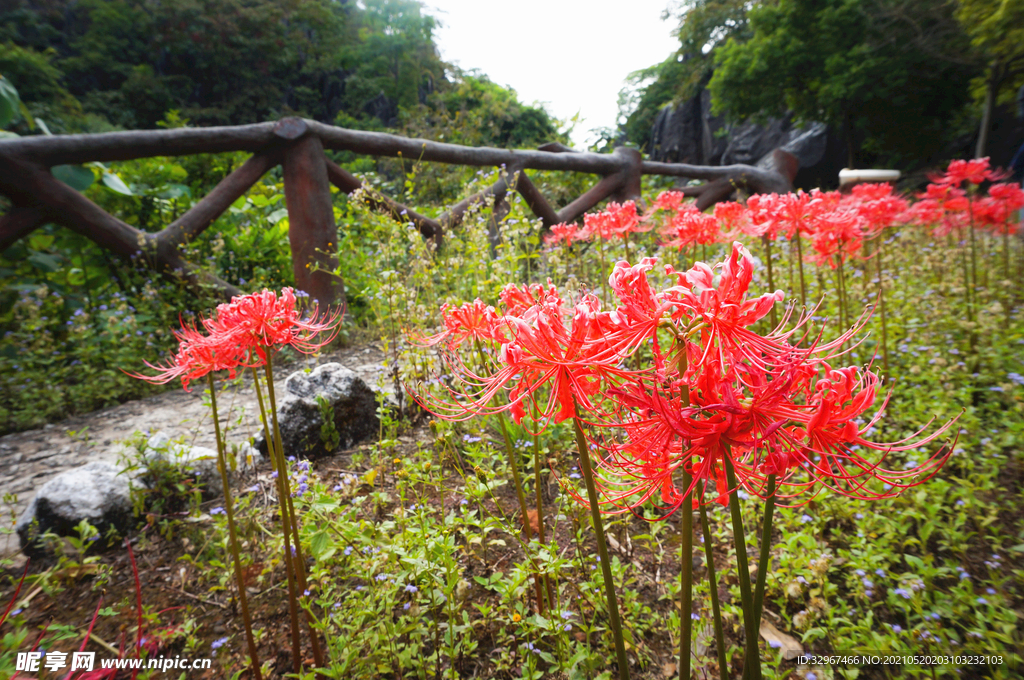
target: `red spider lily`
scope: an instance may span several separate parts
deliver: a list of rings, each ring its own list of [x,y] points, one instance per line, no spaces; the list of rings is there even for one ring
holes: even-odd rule
[[[857,211],[849,208],[840,208],[820,212],[812,217],[811,244],[817,254],[817,264],[828,264],[831,268],[835,268],[851,256],[859,252],[863,242],[863,219]]]
[[[295,296],[291,288],[285,288],[279,298],[273,291],[265,290],[260,293],[235,297],[230,303],[218,305],[215,318],[202,320],[202,324],[210,334],[204,336],[195,326],[185,326],[174,334],[179,341],[179,352],[165,365],[144,364],[158,372],[156,376],[130,375],[157,384],[164,384],[175,379],[181,379],[183,388],[187,390],[189,383],[214,371],[227,370],[233,378],[237,369],[258,366],[266,360],[266,353],[269,348],[289,345],[302,352],[312,352],[331,342],[337,331],[337,314],[319,320],[315,306],[310,319],[302,320],[296,307]],[[334,330],[328,337],[314,340],[317,335],[327,330]]]
[[[238,337],[229,333],[207,336],[190,326],[185,326],[179,331],[174,331],[174,335],[179,341],[179,351],[164,365],[144,362],[146,366],[158,372],[153,376],[129,373],[128,375],[156,384],[165,384],[176,379],[181,379],[183,389],[189,392],[189,383],[217,370],[228,370],[231,377],[235,377],[237,369],[248,367],[247,354]]]
[[[457,420],[483,414],[509,410],[516,422],[521,422],[526,413],[524,402],[534,404],[539,419],[559,422],[575,416],[575,401],[588,411],[596,408],[592,399],[605,381],[630,373],[618,366],[622,358],[612,340],[622,329],[609,313],[600,311],[600,301],[592,295],[585,295],[571,307],[564,305],[555,294],[533,295],[546,292],[540,285],[524,289],[508,286],[502,295],[513,303],[502,319],[511,338],[499,350],[497,370],[492,375],[478,376],[455,357],[448,356],[450,366],[469,388],[469,392],[453,393],[454,401],[446,402],[420,396],[425,406],[439,417]],[[521,306],[524,297],[535,300],[533,305],[525,308]],[[494,405],[495,398],[503,393],[508,400]],[[546,388],[548,397],[538,396]]]
[[[495,311],[494,307],[487,305],[478,298],[473,302],[464,304],[456,308],[452,308],[446,303],[441,308],[442,317],[445,327],[445,331],[418,341],[425,346],[431,346],[446,341],[447,347],[456,348],[467,340],[503,343],[506,339],[501,328],[501,318]]]
[[[925,226],[933,226],[933,235],[937,238],[944,237],[956,230],[969,226],[969,213],[970,203],[965,191],[949,185],[933,183],[928,185],[926,192],[919,196],[920,200],[904,213],[904,219]]]
[[[739,242],[735,242],[729,259],[721,265],[721,275],[718,286],[714,285],[714,269],[703,263],[696,263],[694,267],[685,273],[678,272],[668,264],[665,269],[666,274],[677,276],[677,285],[665,291],[665,298],[677,307],[673,317],[701,323],[704,351],[698,362],[703,363],[711,351],[718,350],[722,365],[727,364],[725,355],[739,354],[753,358],[762,352],[771,353],[778,350],[780,337],[764,338],[750,331],[747,327],[767,315],[775,303],[784,299],[784,294],[781,290],[765,294],[749,301],[746,297],[753,275],[753,261],[748,251]]]
[[[691,204],[684,204],[667,223],[660,233],[670,238],[663,246],[680,249],[699,244],[703,245],[717,243],[719,236],[719,224],[715,216],[702,213]]]
[[[511,284],[507,284],[499,294],[499,298],[505,306],[505,316],[520,316],[525,314],[541,305],[562,306],[562,299],[557,289],[549,279],[546,287],[541,284],[528,284],[522,287]]]
[[[246,348],[265,360],[267,349],[287,345],[303,353],[313,353],[332,341],[337,334],[340,312],[321,317],[315,304],[308,319],[302,319],[296,304],[296,297],[292,288],[285,287],[279,297],[275,292],[265,289],[259,293],[237,296],[229,303],[218,305],[215,319],[204,320],[204,325],[212,335],[233,337]],[[315,340],[317,336],[329,330],[328,336]]]
[[[574,223],[559,223],[551,226],[548,235],[545,236],[544,241],[545,245],[555,245],[564,241],[566,246],[570,246],[575,241],[580,240],[580,228]]]
[[[715,203],[713,214],[718,222],[721,233],[731,238],[743,234],[749,233],[750,224],[748,209],[740,203],[729,201]]]
[[[858,212],[863,221],[863,227],[866,235],[872,237],[879,234],[886,228],[895,224],[898,217],[906,211],[908,207],[907,201],[900,197],[892,194],[892,186],[886,183],[879,184],[860,184],[853,187],[851,196],[847,202]]]
[[[776,240],[781,233],[785,233],[784,228],[789,225],[777,217],[782,207],[779,194],[758,194],[749,197],[747,201],[748,216],[750,224],[747,235],[766,238],[771,241]]]
[[[579,240],[588,240],[595,237],[607,240],[624,237],[627,233],[647,231],[641,224],[634,200],[620,204],[611,201],[605,210],[598,213],[584,215],[584,227],[578,236]]]
[[[965,182],[971,185],[979,185],[986,181],[997,181],[1004,178],[1005,174],[991,168],[989,156],[980,159],[964,160],[953,160],[948,167],[946,173],[932,180],[936,183],[954,187],[959,187]]]
[[[659,210],[677,211],[685,199],[685,194],[678,191],[664,191],[656,198],[651,208],[652,213]]]
[[[999,183],[990,186],[986,197],[979,199],[975,205],[975,216],[981,224],[987,226],[990,230],[1000,234],[1005,233],[1014,234],[1018,227],[1013,220],[1016,212],[1024,206],[1024,191],[1016,183]]]

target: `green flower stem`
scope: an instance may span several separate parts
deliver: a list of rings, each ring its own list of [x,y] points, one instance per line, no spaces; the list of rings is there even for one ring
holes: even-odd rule
[[[878,280],[878,288],[882,334],[883,366],[885,376],[889,377],[889,356],[887,346],[887,322],[885,301],[884,294],[884,286],[882,265],[883,247],[883,239],[880,235],[875,256],[876,260],[876,269]]]
[[[772,255],[771,248],[771,243],[767,235],[762,236],[766,251],[768,283],[769,292],[774,293],[775,289],[773,277]],[[777,319],[774,302],[770,311],[770,319],[773,330],[777,325]]]
[[[743,612],[746,642],[745,647],[744,677],[748,680],[760,680],[760,662],[758,645],[759,623],[755,617],[746,546],[738,495],[738,487],[734,467],[727,449],[723,456],[727,479],[730,490],[730,507],[731,513]]]
[[[525,540],[528,547],[532,537],[532,532],[529,521],[526,502],[518,465],[517,457],[513,448],[503,412],[498,412],[497,417],[507,453],[520,508]],[[536,571],[534,575],[534,587],[538,613],[544,613],[544,599],[540,572]]]
[[[682,500],[680,524],[681,545],[680,550],[680,620],[681,626],[679,667],[681,680],[690,680],[690,650],[692,638],[692,548],[693,525],[692,490]],[[692,476],[688,471],[683,473],[683,486],[689,490],[692,481]]]
[[[272,368],[272,354],[268,350],[264,367],[268,385],[268,397],[274,428],[274,438],[283,474],[279,475],[285,494],[282,505],[286,504],[288,508],[289,521],[286,526],[286,533],[289,527],[293,535],[292,543],[294,551],[293,560],[298,592],[305,592],[307,588],[304,559],[302,554],[297,515],[294,509],[278,420]],[[307,625],[309,629],[311,646],[315,663],[318,669],[325,666],[325,661],[316,631],[312,620],[307,615]]]
[[[287,470],[284,465],[283,456],[278,447],[269,425],[266,406],[264,401],[257,371],[255,366],[252,370],[257,397],[270,457],[277,473],[276,483],[284,547],[284,552],[289,598],[289,608],[292,644],[293,668],[297,675],[301,673],[301,648],[297,593],[295,585],[295,569],[291,547],[291,534],[288,528],[290,521],[288,514],[284,483],[287,478]]]
[[[535,483],[536,507],[538,515],[538,540],[542,546],[546,545],[544,514],[543,511],[543,495],[541,485],[541,470],[539,437],[535,433],[532,437],[533,443]],[[545,574],[543,578],[547,601],[549,608],[553,608],[555,605],[550,578]],[[536,421],[536,405],[534,405],[535,419]]]
[[[587,489],[589,505],[600,557],[610,621],[615,645],[620,680],[629,680],[629,670],[611,569],[597,491],[586,440],[580,421],[578,404],[575,404],[576,414],[573,420],[581,468]]]
[[[697,494],[699,501],[700,520],[704,542],[706,566],[708,573],[709,589],[712,607],[713,621],[721,680],[728,680],[729,674],[729,668],[726,656],[726,651],[715,569],[712,538],[707,517],[706,507],[703,502],[703,482],[698,484]]]
[[[232,555],[236,582],[239,594],[239,600],[255,680],[262,680],[260,663],[252,630],[252,625],[247,600],[247,595],[241,565],[241,561],[234,518],[233,503],[228,475],[224,444],[220,429],[213,376],[212,372],[207,374],[210,391],[212,416],[214,426],[218,459],[218,467],[222,483],[229,533],[230,550]]]
[[[772,532],[774,507],[775,507],[776,475],[771,473],[768,478],[768,484],[767,497],[765,503],[757,577],[754,595],[754,619],[759,623],[761,619],[764,593],[767,573],[769,569],[771,536]]]
[[[795,240],[797,251],[797,260],[800,279],[801,299],[802,306],[806,308],[807,302],[807,296],[806,287],[803,264],[801,237],[798,227],[795,233]]]

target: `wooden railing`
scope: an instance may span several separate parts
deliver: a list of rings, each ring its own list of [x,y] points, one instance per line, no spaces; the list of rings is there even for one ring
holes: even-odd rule
[[[325,149],[440,163],[505,168],[496,184],[458,203],[434,220],[383,195],[369,194],[369,205],[401,222],[412,222],[424,236],[440,243],[445,231],[457,226],[470,206],[489,200],[500,222],[507,192],[516,190],[547,229],[556,223],[573,221],[605,199],[621,201],[640,198],[640,176],[652,173],[708,181],[684,191],[705,208],[741,187],[752,193],[790,191],[796,168],[794,157],[778,150],[769,166],[698,166],[644,161],[637,150],[619,146],[612,154],[580,153],[555,143],[536,150],[509,150],[485,147],[475,148],[373,132],[349,130],[298,118],[285,118],[279,121],[242,126],[119,132],[97,134],[25,137],[0,141],[0,192],[10,199],[13,207],[0,218],[0,252],[44,223],[57,223],[84,235],[102,247],[127,258],[142,252],[144,261],[160,273],[176,272],[190,282],[212,284],[227,296],[241,293],[236,287],[194,267],[183,258],[178,248],[195,238],[269,170],[282,164],[295,285],[325,305],[344,301],[343,281],[335,274],[337,230],[334,220],[330,184],[349,194],[363,186],[359,179],[324,156]],[[51,174],[50,168],[60,165],[249,150],[253,155],[185,213],[157,233],[145,232],[111,215]],[[528,177],[525,170],[554,170],[582,172],[602,176],[590,190],[556,211]]]

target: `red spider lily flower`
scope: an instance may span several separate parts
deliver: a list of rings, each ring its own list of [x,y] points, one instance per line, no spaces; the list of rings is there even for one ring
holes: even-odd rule
[[[978,200],[975,205],[975,217],[992,231],[1001,234],[1014,234],[1019,226],[1014,221],[1015,213],[1024,206],[1024,191],[1015,183],[1000,183],[989,186],[988,196]]]
[[[660,232],[663,236],[672,237],[662,246],[680,249],[699,244],[712,244],[718,242],[719,234],[719,224],[715,216],[702,213],[690,204],[685,204],[671,219]]]
[[[997,181],[1004,178],[1005,174],[990,168],[990,160],[988,156],[980,159],[964,160],[952,160],[945,174],[935,179],[936,183],[954,187],[959,187],[965,182],[972,185],[978,185],[986,181]]]
[[[851,197],[847,201],[859,214],[863,221],[863,227],[867,236],[872,237],[881,233],[884,229],[897,223],[897,218],[909,208],[907,202],[900,197],[892,195],[892,186],[886,183],[876,184],[858,184],[853,188]]]
[[[579,236],[580,228],[574,223],[559,223],[551,226],[548,235],[545,236],[544,243],[550,246],[558,244],[564,241],[566,246],[570,246],[575,240],[580,240]]]
[[[431,346],[446,341],[447,347],[456,348],[467,340],[502,343],[507,341],[501,329],[502,320],[493,307],[485,304],[478,298],[473,302],[464,304],[454,309],[447,303],[440,307],[445,328],[442,332],[419,341],[423,346]]]
[[[704,351],[698,362],[703,363],[712,350],[719,351],[721,364],[726,365],[726,355],[740,354],[754,358],[763,353],[773,353],[779,350],[781,337],[764,338],[750,331],[747,327],[767,315],[775,303],[784,300],[784,292],[779,290],[748,301],[746,295],[753,277],[753,261],[748,251],[739,242],[735,242],[729,259],[720,265],[721,275],[716,288],[714,270],[704,263],[696,263],[694,267],[685,273],[678,272],[669,265],[665,267],[666,274],[677,276],[678,284],[664,292],[666,299],[676,305],[675,318],[683,318],[701,323]]]
[[[933,236],[938,238],[946,236],[956,230],[969,226],[969,214],[970,202],[964,190],[944,184],[933,183],[927,186],[926,192],[919,195],[920,200],[904,213],[904,219],[925,226],[933,226]]]
[[[850,257],[860,251],[863,241],[863,219],[857,211],[847,208],[839,208],[815,214],[812,220],[811,244],[817,255],[816,259],[818,264],[827,264],[833,269]]]
[[[644,231],[634,201],[627,201],[622,204],[610,202],[605,210],[598,213],[586,214],[584,218],[584,227],[578,239],[587,240],[597,237],[606,240],[621,238],[630,232]]]
[[[524,289],[510,286],[503,291],[504,298],[517,302],[526,296],[537,301],[528,308],[517,307],[514,315],[511,308],[501,319],[511,339],[499,350],[496,370],[491,375],[479,376],[452,356],[447,357],[452,372],[459,376],[470,391],[461,393],[452,392],[453,401],[444,402],[427,396],[416,397],[426,408],[439,417],[454,420],[507,410],[520,423],[527,413],[523,403],[533,404],[541,421],[560,422],[574,416],[577,401],[584,409],[592,410],[596,407],[592,400],[604,382],[630,372],[617,366],[622,361],[611,339],[619,329],[609,313],[600,311],[600,302],[594,295],[584,295],[574,306],[566,307],[556,295],[547,295],[538,300],[533,295],[545,292],[543,287],[535,286]],[[494,403],[499,395],[506,395],[503,403]],[[546,398],[540,393],[547,390]]]
[[[558,307],[563,304],[562,299],[557,289],[549,279],[546,287],[541,284],[528,284],[521,287],[514,284],[507,284],[499,294],[499,298],[505,307],[504,316],[521,316],[540,305],[546,304]]]
[[[714,217],[718,222],[720,231],[729,238],[748,233],[750,226],[750,220],[747,208],[740,203],[729,201],[715,203],[713,211]]]
[[[179,378],[185,391],[189,391],[189,383],[217,370],[229,370],[230,377],[234,378],[238,368],[244,368],[249,366],[246,360],[247,354],[239,338],[229,333],[206,336],[193,327],[185,326],[179,331],[174,331],[175,336],[179,341],[179,350],[166,365],[156,365],[145,362],[146,366],[156,371],[158,375],[150,376],[128,373],[132,376],[156,384],[164,384]]]
[[[686,197],[683,192],[675,191],[665,191],[658,195],[651,207],[651,212],[659,210],[676,211],[679,209]]]
[[[285,287],[279,297],[275,292],[265,289],[259,293],[234,297],[230,303],[222,304],[217,307],[215,318],[203,322],[210,334],[233,338],[264,360],[268,349],[288,345],[303,353],[313,353],[332,341],[336,335],[339,328],[340,312],[323,316],[318,314],[318,306],[314,305],[308,318],[302,319],[296,304],[296,296],[292,288]],[[326,337],[316,338],[327,331]]]

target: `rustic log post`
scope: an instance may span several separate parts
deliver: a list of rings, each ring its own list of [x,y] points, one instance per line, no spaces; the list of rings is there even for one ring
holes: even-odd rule
[[[45,216],[42,210],[35,207],[13,206],[8,213],[0,217],[0,252],[4,251],[16,241],[34,230],[43,224],[45,220]]]
[[[306,293],[322,306],[344,305],[344,286],[340,277],[334,273],[337,268],[337,230],[322,144],[314,134],[305,134],[292,143],[284,152],[284,187],[289,220],[289,240],[291,245],[293,269],[296,287]]]
[[[636,201],[638,209],[642,209],[642,193],[641,182],[643,171],[643,161],[641,153],[634,148],[619,146],[614,149],[613,155],[621,160],[623,167],[621,173],[621,183],[610,199],[621,203],[631,200]]]

